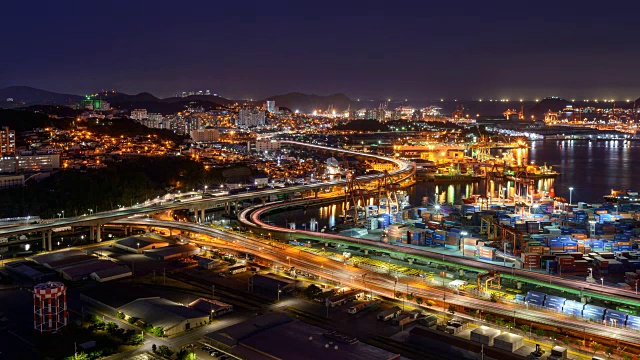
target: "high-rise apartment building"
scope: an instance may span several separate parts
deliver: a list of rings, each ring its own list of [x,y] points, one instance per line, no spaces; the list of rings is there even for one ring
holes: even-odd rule
[[[193,140],[197,142],[217,142],[219,139],[219,129],[200,129],[198,130],[191,130],[190,135]]]
[[[149,118],[148,117],[147,110],[145,109],[134,109],[131,113],[131,119],[138,121]]]
[[[271,113],[275,113],[275,101],[266,100],[266,111],[270,112]]]
[[[11,130],[7,127],[3,127],[0,131],[0,151],[1,155],[15,155],[16,150],[15,137],[15,131]]]
[[[259,127],[265,125],[265,112],[260,110],[256,108],[241,108],[236,119],[236,126],[244,128],[253,127]]]

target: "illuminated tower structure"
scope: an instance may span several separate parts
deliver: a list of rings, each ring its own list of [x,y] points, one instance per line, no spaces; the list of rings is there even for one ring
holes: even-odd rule
[[[33,292],[34,300],[34,329],[42,333],[56,333],[66,326],[68,321],[68,317],[66,293],[67,289],[63,283],[59,282],[47,282],[36,285]]]

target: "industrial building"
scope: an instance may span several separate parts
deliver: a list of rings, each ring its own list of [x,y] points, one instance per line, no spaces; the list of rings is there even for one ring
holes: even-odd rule
[[[198,265],[201,268],[210,270],[220,265],[221,261],[216,259],[212,259],[200,256],[197,257]]]
[[[187,244],[182,245],[172,246],[157,249],[143,251],[144,255],[154,259],[163,261],[177,259],[190,256],[197,255],[200,251],[199,247]]]
[[[131,318],[139,319],[155,327],[162,327],[164,331],[164,336],[171,336],[193,328],[207,324],[209,320],[209,313],[205,313],[182,305],[178,303],[159,297],[141,298],[133,301],[118,308],[117,311],[123,313],[126,319]]]
[[[485,359],[529,359],[530,355],[535,349],[531,347],[524,345],[524,340],[521,336],[509,333],[503,333],[501,334],[499,330],[483,326],[475,328],[468,328],[453,334],[443,331],[436,330],[434,327],[429,328],[422,326],[415,326],[409,332],[409,338],[408,340],[410,344],[427,352],[439,352],[443,357],[458,358],[477,358],[478,354],[482,353]]]
[[[98,270],[90,274],[90,278],[98,282],[103,282],[115,280],[131,276],[134,275],[132,271],[128,266],[124,265],[125,266],[120,266],[107,269]]]
[[[212,345],[220,348],[240,358],[247,359],[292,359],[323,360],[327,359],[338,360],[367,360],[371,359],[384,360],[400,359],[400,355],[357,341],[357,339],[349,338],[354,341],[339,341],[334,335],[321,328],[293,319],[282,313],[272,312],[228,327],[205,336],[205,341]]]
[[[296,285],[296,281],[271,273],[265,274],[256,274],[250,277],[253,291],[268,294],[272,298],[276,298],[279,290],[282,293],[287,293],[293,291]]]
[[[325,299],[325,305],[332,307],[339,306],[348,302],[353,301],[359,298],[364,295],[364,291],[359,289],[350,289],[352,290],[347,290]]]
[[[120,249],[135,253],[137,253],[149,250],[161,248],[169,246],[169,242],[168,241],[147,237],[141,236],[143,237],[128,237],[121,240],[116,241],[113,246]]]
[[[36,263],[52,270],[59,274],[64,280],[74,281],[85,280],[91,278],[92,273],[102,273],[108,270],[112,272],[122,271],[125,269],[110,270],[120,268],[123,266],[109,260],[100,259],[96,256],[88,255],[84,252],[79,250],[66,250],[35,256],[29,259]]]
[[[233,311],[233,305],[228,304],[223,302],[211,299],[199,298],[193,302],[188,305],[188,307],[199,311],[203,313],[209,313],[211,319],[221,316],[225,314]]]
[[[395,306],[388,309],[382,311],[377,314],[377,320],[383,321],[387,321],[396,317],[400,315],[402,311],[398,306]]]
[[[41,282],[54,280],[58,278],[58,274],[50,269],[38,264],[26,260],[24,261],[20,261],[5,263],[4,268],[11,276],[27,280],[33,283],[37,283]]]

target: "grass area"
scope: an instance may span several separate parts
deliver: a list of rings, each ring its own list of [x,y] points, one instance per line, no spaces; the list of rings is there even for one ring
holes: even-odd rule
[[[88,359],[93,359],[131,350],[135,348],[141,344],[142,337],[134,331],[127,331],[118,328],[116,324],[108,325],[104,323],[101,319],[94,316],[90,318],[83,320],[80,325],[71,322],[64,331],[55,335],[37,335],[35,338],[36,344],[39,349],[45,349],[43,359],[62,359],[73,358],[74,352],[74,343],[77,345],[91,341],[95,341],[96,345],[90,349],[87,349],[85,353]],[[84,352],[79,348],[78,353]]]

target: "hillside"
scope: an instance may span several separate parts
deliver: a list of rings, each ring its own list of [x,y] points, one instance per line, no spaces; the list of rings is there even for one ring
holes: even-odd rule
[[[13,86],[0,89],[0,107],[15,107],[33,105],[66,105],[79,102],[83,97],[78,95],[66,94],[62,94],[49,91],[26,86]],[[7,98],[12,98],[13,102],[7,102]]]

